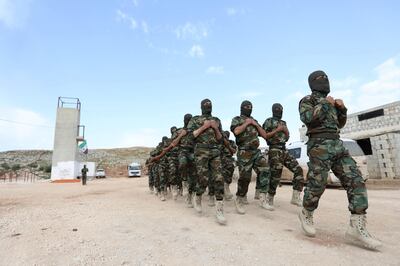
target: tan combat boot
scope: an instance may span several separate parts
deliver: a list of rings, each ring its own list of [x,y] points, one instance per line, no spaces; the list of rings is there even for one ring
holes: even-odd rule
[[[316,232],[313,221],[313,211],[310,212],[303,208],[300,212],[299,215],[299,220],[300,218],[302,228],[306,236],[313,237],[315,237],[316,233]]]
[[[240,214],[245,214],[245,209],[243,203],[243,197],[237,196],[235,200],[235,204],[237,212]]]
[[[213,207],[215,206],[215,196],[213,195],[209,195],[209,197],[208,206]]]
[[[160,200],[162,201],[166,201],[167,192],[165,188],[164,191],[163,189],[160,193]]]
[[[226,218],[224,216],[224,209],[223,211],[224,202],[221,200],[217,200],[216,203],[216,217],[217,221],[219,224],[224,225],[227,223]]]
[[[265,193],[260,193],[260,206],[264,209],[271,211],[275,210],[273,209],[275,208],[271,205],[270,205],[268,200],[267,199],[267,194]]]
[[[248,198],[247,200],[247,196],[246,194],[243,198],[242,196],[242,203],[245,205],[249,205]]]
[[[255,200],[259,200],[260,198],[260,189],[256,189],[255,192],[254,200],[255,198]]]
[[[366,228],[366,215],[351,214],[349,227],[348,228],[345,235],[346,240],[353,242],[353,243],[361,245],[369,249],[371,249],[375,250],[382,246],[382,243],[378,240],[372,237],[369,233]]]
[[[201,202],[202,198],[201,194],[199,197],[197,194],[195,194],[194,199],[194,207],[197,212],[200,213],[202,212],[202,207]]]
[[[302,207],[301,191],[293,190],[292,194],[292,198],[290,202],[292,204],[297,206]]]
[[[154,186],[149,186],[149,192],[150,194],[154,194]]]
[[[183,181],[182,184],[182,196],[186,197],[189,193],[189,186],[187,181]]]
[[[233,199],[233,195],[230,190],[229,185],[228,183],[224,183],[224,196],[225,200],[229,201]]]
[[[172,188],[172,196],[174,200],[177,200],[178,195],[179,191],[178,192],[178,187],[177,185],[173,185]]]
[[[188,193],[186,196],[185,202],[186,200],[186,206],[189,208],[191,208],[195,207],[193,205],[193,197],[192,193]]]
[[[266,200],[267,200],[268,205],[273,206],[274,206],[274,195],[268,193],[267,196]]]

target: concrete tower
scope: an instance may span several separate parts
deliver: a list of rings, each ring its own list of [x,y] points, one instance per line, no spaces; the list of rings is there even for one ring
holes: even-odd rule
[[[53,153],[52,158],[52,165],[51,180],[55,181],[60,180],[69,180],[76,179],[80,171],[79,157],[77,143],[78,140],[82,139],[79,135],[80,116],[81,104],[78,98],[59,97],[58,102],[56,122]]]

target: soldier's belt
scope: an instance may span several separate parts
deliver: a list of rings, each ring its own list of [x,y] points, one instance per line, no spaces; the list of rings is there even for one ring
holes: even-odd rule
[[[239,146],[238,148],[239,150],[254,151],[258,149],[258,148],[251,147],[247,146]]]
[[[187,151],[193,151],[194,147],[193,149],[193,146],[180,146],[181,149]]]
[[[199,143],[197,144],[196,144],[195,148],[202,148],[213,149],[217,149],[220,147],[216,144],[205,144]]]
[[[325,132],[327,133],[323,132],[325,133],[315,133],[309,134],[309,138],[317,138],[334,139],[339,139],[339,134],[337,133],[331,133]]]
[[[272,144],[274,145],[270,145],[269,148],[270,149],[275,149],[286,150],[286,148],[285,144]]]

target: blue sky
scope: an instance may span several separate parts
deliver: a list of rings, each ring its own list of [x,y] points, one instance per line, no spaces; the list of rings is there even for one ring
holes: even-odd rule
[[[85,125],[89,148],[102,148],[156,145],[161,137],[168,134],[172,125],[182,126],[184,113],[199,114],[201,100],[207,97],[213,101],[213,114],[222,120],[224,129],[228,129],[232,118],[238,114],[241,101],[247,99],[253,101],[253,115],[261,123],[271,115],[271,105],[277,101],[284,105],[284,119],[288,122],[292,141],[299,140],[298,129],[301,125],[297,109],[299,99],[309,93],[307,78],[310,72],[319,69],[325,70],[330,78],[332,97],[343,99],[351,112],[400,100],[400,30],[400,1],[184,1],[130,0],[100,1],[0,0],[0,151],[19,149],[52,149],[57,101],[58,96],[79,97],[82,103],[81,124]]]

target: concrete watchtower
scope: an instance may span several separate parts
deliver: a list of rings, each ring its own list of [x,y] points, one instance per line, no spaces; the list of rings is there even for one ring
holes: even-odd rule
[[[79,156],[78,152],[77,141],[83,138],[79,136],[81,103],[78,98],[59,97],[58,100],[56,123],[55,131],[54,144],[52,159],[51,181],[64,180],[69,180],[76,179],[80,171]]]

